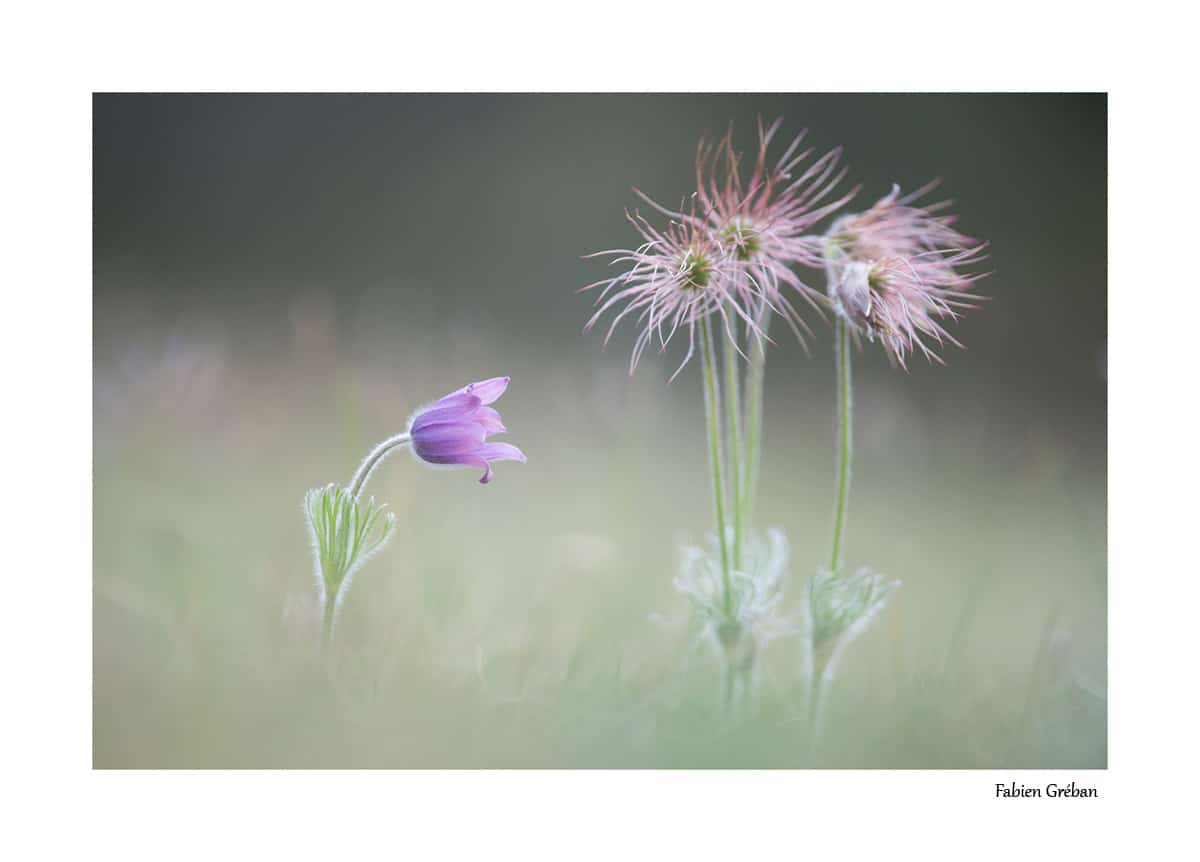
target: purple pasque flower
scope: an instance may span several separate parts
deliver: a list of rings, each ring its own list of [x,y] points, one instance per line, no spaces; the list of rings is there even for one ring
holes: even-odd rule
[[[743,155],[734,148],[732,128],[718,141],[701,141],[696,155],[696,178],[699,204],[721,242],[730,248],[740,275],[737,291],[763,293],[772,307],[786,319],[799,337],[797,326],[808,329],[779,285],[790,287],[819,312],[822,294],[804,282],[793,269],[797,266],[816,268],[822,267],[823,237],[810,233],[814,225],[846,204],[859,191],[857,187],[835,197],[835,190],[845,177],[846,168],[838,166],[842,150],[838,147],[810,162],[815,148],[800,149],[807,132],[802,130],[774,160],[767,155],[783,120],[779,118],[768,126],[758,123],[758,149],[748,177],[744,179],[741,167]]]
[[[526,456],[516,447],[506,443],[486,442],[487,435],[506,432],[498,412],[489,406],[501,396],[508,386],[510,377],[498,377],[470,384],[444,397],[414,414],[409,424],[412,451],[421,459],[431,464],[476,466],[485,469],[480,482],[486,484],[492,479],[491,462],[501,460],[527,461]]]
[[[827,233],[824,253],[831,301],[836,312],[869,338],[878,337],[888,354],[903,367],[907,356],[917,349],[931,361],[942,362],[924,339],[961,346],[948,332],[942,321],[959,318],[961,310],[975,307],[972,300],[980,298],[968,292],[987,273],[969,272],[986,258],[986,244],[962,234],[953,227],[955,216],[938,214],[951,204],[947,201],[922,206],[916,202],[937,185],[936,181],[902,197],[898,186],[865,212],[839,218]]]
[[[613,263],[629,266],[620,275],[585,286],[581,291],[600,288],[595,304],[599,306],[584,328],[587,332],[611,309],[622,306],[611,321],[603,342],[606,346],[620,321],[632,315],[641,331],[635,342],[629,370],[632,374],[646,348],[657,340],[662,351],[678,331],[683,330],[688,338],[688,350],[672,380],[694,355],[698,328],[709,315],[718,315],[726,332],[732,334],[735,322],[740,319],[751,329],[757,329],[751,313],[760,294],[753,289],[743,292],[736,291],[736,260],[719,240],[708,223],[693,213],[667,211],[643,195],[645,200],[671,219],[667,227],[661,231],[636,212],[625,214],[644,240],[638,248],[602,251],[587,256],[614,255]]]

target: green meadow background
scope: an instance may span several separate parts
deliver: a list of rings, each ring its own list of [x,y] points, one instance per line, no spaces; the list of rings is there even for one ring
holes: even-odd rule
[[[94,475],[93,754],[95,767],[1106,767],[1106,98],[1092,95],[652,96],[97,95],[94,100]],[[768,648],[758,708],[738,722],[722,718],[715,701],[717,670],[708,654],[689,650],[684,600],[670,588],[680,549],[711,524],[699,374],[693,366],[667,385],[681,353],[650,357],[629,377],[630,328],[602,351],[599,334],[581,334],[591,300],[575,291],[605,271],[581,254],[637,242],[623,216],[635,185],[667,204],[689,192],[696,140],[733,124],[746,150],[756,116],[784,115],[788,134],[807,126],[817,147],[843,146],[864,206],[890,189],[942,176],[966,232],[993,242],[986,303],[952,330],[968,349],[946,351],[946,368],[916,362],[902,373],[870,345],[857,356],[856,457],[846,556],[904,582],[883,616],[848,652],[831,702],[824,744],[810,751],[794,640]],[[513,379],[498,407],[529,464],[500,463],[486,488],[473,470],[433,471],[402,454],[377,471],[370,488],[399,515],[395,540],[357,576],[342,617],[335,669],[317,657],[314,579],[300,502],[306,488],[348,479],[363,455],[419,406],[471,381],[501,374]],[[810,354],[782,335],[769,355],[760,524],[784,528],[793,548],[787,610],[827,551],[833,488],[833,374],[829,328],[814,318]]]

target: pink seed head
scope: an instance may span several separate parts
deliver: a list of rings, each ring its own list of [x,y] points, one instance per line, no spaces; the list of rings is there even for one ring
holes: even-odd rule
[[[768,126],[758,123],[758,147],[747,177],[742,170],[743,155],[734,148],[732,128],[718,141],[702,141],[697,151],[696,172],[699,205],[718,240],[729,250],[738,278],[733,290],[741,294],[744,302],[756,291],[795,328],[807,328],[780,285],[790,287],[819,312],[822,294],[801,280],[794,270],[795,266],[821,267],[822,238],[808,234],[816,223],[835,212],[853,197],[857,189],[835,196],[835,190],[845,176],[845,169],[839,167],[840,149],[835,149],[813,160],[814,148],[800,149],[807,132],[800,132],[775,159],[769,156],[772,142],[782,125],[782,117]]]
[[[949,206],[949,201],[923,206],[915,203],[937,184],[932,183],[902,198],[898,186],[866,211],[837,219],[826,235],[824,253],[831,302],[835,312],[871,339],[878,337],[889,355],[904,367],[907,356],[917,349],[931,361],[942,362],[925,339],[961,346],[942,325],[946,319],[957,319],[978,297],[968,292],[984,274],[969,271],[986,258],[986,245],[964,235],[952,227],[955,217],[937,214]]]
[[[679,330],[685,331],[689,348],[674,378],[693,356],[698,328],[710,315],[716,315],[728,333],[739,320],[756,332],[752,311],[763,295],[761,287],[738,291],[737,264],[729,248],[719,240],[710,224],[695,214],[694,203],[688,211],[668,211],[642,195],[648,203],[670,219],[666,229],[657,228],[635,211],[626,215],[644,241],[635,249],[617,249],[595,253],[614,257],[610,263],[625,267],[619,275],[587,285],[582,291],[597,289],[596,310],[584,329],[589,331],[608,311],[617,309],[603,339],[606,345],[621,320],[632,318],[640,330],[632,353],[630,367],[631,374],[648,346],[657,341],[662,352]]]

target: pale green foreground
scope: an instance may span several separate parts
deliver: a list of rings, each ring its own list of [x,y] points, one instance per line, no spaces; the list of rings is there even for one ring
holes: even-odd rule
[[[732,723],[713,701],[715,663],[687,647],[686,606],[670,585],[681,545],[712,519],[694,378],[664,387],[665,366],[626,379],[621,356],[598,373],[588,344],[567,361],[532,361],[516,343],[460,346],[447,365],[407,354],[367,360],[354,346],[329,351],[300,340],[250,354],[198,339],[183,363],[153,352],[132,369],[97,359],[94,498],[94,762],[99,767],[417,766],[640,767],[1101,767],[1106,765],[1104,429],[1076,427],[1048,407],[1041,413],[949,387],[934,411],[916,408],[906,392],[938,370],[918,369],[911,379],[858,359],[854,504],[845,545],[847,565],[867,563],[904,584],[886,613],[847,653],[828,707],[822,747],[810,754],[794,639],[771,645],[757,713]],[[399,518],[391,547],[360,574],[340,621],[336,683],[313,646],[318,616],[299,500],[305,489],[346,471],[374,441],[402,429],[408,407],[492,366],[513,374],[504,417],[530,464],[498,466],[492,486],[480,487],[472,470],[437,475],[402,457],[389,462],[372,481]],[[785,528],[793,550],[787,607],[799,602],[801,585],[827,557],[833,483],[830,368],[816,359],[802,376],[768,368],[771,402],[757,520]]]

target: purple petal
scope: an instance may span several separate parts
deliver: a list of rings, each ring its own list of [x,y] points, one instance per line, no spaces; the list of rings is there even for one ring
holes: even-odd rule
[[[442,399],[416,415],[410,425],[410,433],[418,432],[423,428],[433,424],[450,422],[469,421],[469,417],[479,408],[482,403],[478,397],[466,394],[453,394]]]
[[[431,409],[465,404],[465,399],[473,397],[464,387],[443,397],[426,409]]]
[[[497,442],[483,445],[472,456],[479,458],[481,463],[475,465],[483,466],[485,471],[483,475],[479,480],[481,484],[487,484],[493,479],[493,472],[489,462],[497,460],[514,460],[523,462],[527,460],[525,455],[518,449],[510,444]]]
[[[484,436],[484,429],[479,424],[472,422],[452,422],[427,425],[412,433],[412,447],[414,452],[424,460],[433,463],[467,463],[460,460],[454,460],[461,456],[474,454],[482,447]]]
[[[484,474],[479,480],[481,484],[487,484],[493,479],[493,471],[489,462],[496,460],[514,460],[523,462],[527,460],[524,454],[514,446],[504,443],[490,443],[464,452],[438,453],[428,456],[420,456],[430,463],[449,465],[474,466],[484,468]]]
[[[461,391],[478,397],[484,405],[491,404],[501,396],[507,388],[510,378],[506,377],[498,377],[470,384]]]
[[[500,442],[486,443],[477,450],[477,454],[490,461],[501,460],[512,460],[524,463],[527,459],[523,452],[511,444]]]
[[[484,428],[485,434],[493,434],[502,433],[507,430],[504,425],[499,414],[494,408],[483,406],[478,409],[474,414],[474,420]]]
[[[479,481],[483,484],[490,482],[493,476],[493,472],[487,460],[476,451],[465,453],[434,456],[424,459],[429,463],[442,465],[459,466],[473,466],[483,468],[485,472],[483,476]]]

